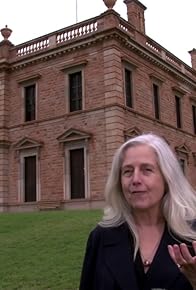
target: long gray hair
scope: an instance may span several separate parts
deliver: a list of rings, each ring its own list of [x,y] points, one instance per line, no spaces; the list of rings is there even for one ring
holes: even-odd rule
[[[136,227],[130,206],[124,197],[121,187],[121,168],[125,152],[128,148],[143,144],[150,146],[156,154],[157,158],[157,162],[161,171],[166,184],[166,191],[167,191],[162,200],[162,212],[168,226],[175,235],[188,241],[196,240],[196,231],[192,230],[191,223],[192,221],[196,220],[196,193],[186,178],[175,155],[167,143],[164,139],[154,134],[148,133],[133,138],[124,143],[117,151],[113,158],[112,167],[106,184],[105,193],[106,204],[102,221],[99,224],[104,227],[115,227],[127,221],[127,223],[134,239],[135,245],[134,255],[135,257],[139,246],[139,240]]]

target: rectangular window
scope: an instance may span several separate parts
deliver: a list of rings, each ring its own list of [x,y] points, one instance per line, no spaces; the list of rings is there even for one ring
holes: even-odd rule
[[[193,129],[195,135],[196,133],[196,106],[194,105],[192,105],[192,109],[193,123]]]
[[[181,158],[179,160],[180,165],[182,169],[183,173],[185,173],[185,160]]]
[[[24,93],[25,111],[25,121],[31,121],[35,120],[35,107],[36,89],[36,85],[34,84],[27,86],[24,87]]]
[[[70,112],[81,110],[82,110],[82,72],[80,71],[78,72],[77,72],[69,74],[69,96]]]
[[[181,98],[179,96],[175,96],[176,113],[176,116],[177,128],[181,128],[182,127],[181,120]]]
[[[84,148],[79,148],[77,149],[73,149],[69,151],[70,153],[70,187],[71,199],[84,198],[85,198],[85,179],[84,166],[85,168],[84,161]]]
[[[24,157],[24,201],[27,202],[32,202],[36,201],[36,156],[27,156],[29,157]]]
[[[154,110],[154,114],[156,119],[160,119],[160,109],[159,105],[160,107],[159,92],[159,86],[155,84],[153,84],[153,94]]]
[[[132,71],[131,71],[127,69],[125,69],[125,94],[126,102],[126,106],[131,108],[133,107],[132,92]]]

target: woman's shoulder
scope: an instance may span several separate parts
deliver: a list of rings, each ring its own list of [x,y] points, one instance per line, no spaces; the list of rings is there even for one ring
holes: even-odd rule
[[[126,223],[123,223],[117,226],[112,226],[106,227],[99,224],[98,224],[91,230],[90,234],[90,238],[94,240],[100,239],[100,238],[104,236],[117,235],[120,233],[118,232],[126,231],[127,229],[128,228]]]

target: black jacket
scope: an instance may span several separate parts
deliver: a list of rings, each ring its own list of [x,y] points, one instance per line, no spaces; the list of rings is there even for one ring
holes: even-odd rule
[[[88,241],[83,266],[79,290],[141,290],[138,285],[133,258],[133,247],[131,247],[131,241],[130,232],[126,223],[125,223],[118,227],[105,228],[98,226],[91,232]],[[180,271],[169,255],[167,245],[177,243],[169,233],[166,227],[158,249],[150,268],[146,275],[147,278],[144,290],[158,289],[171,290],[194,290],[186,278]]]

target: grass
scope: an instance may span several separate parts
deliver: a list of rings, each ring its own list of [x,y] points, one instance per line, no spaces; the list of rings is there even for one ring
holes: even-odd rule
[[[68,211],[55,211],[27,213],[0,213],[0,289],[7,290],[75,290],[78,288],[81,269],[85,248],[87,238],[90,231],[101,218],[102,212],[98,210],[72,210]]]

